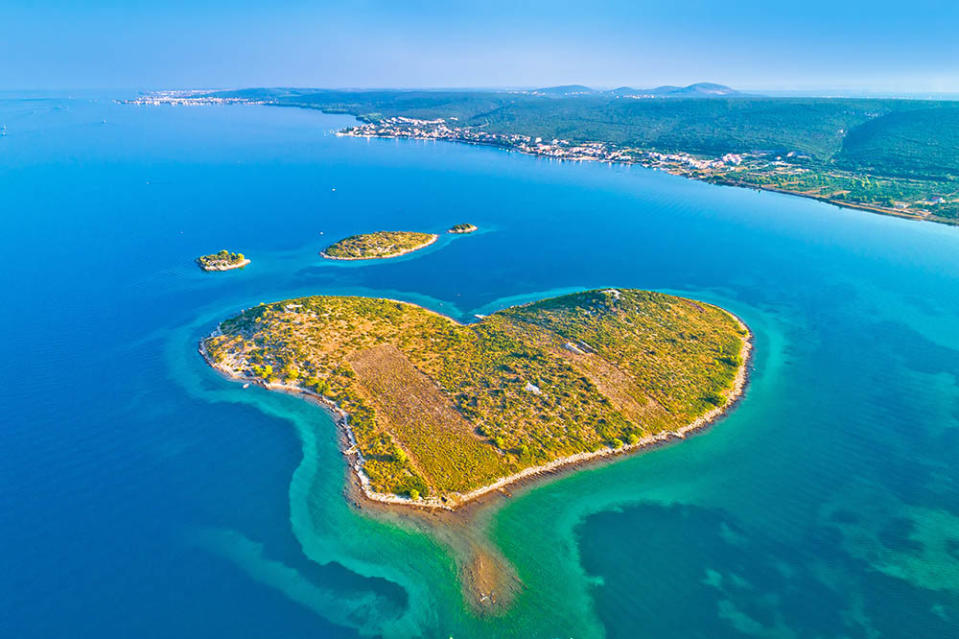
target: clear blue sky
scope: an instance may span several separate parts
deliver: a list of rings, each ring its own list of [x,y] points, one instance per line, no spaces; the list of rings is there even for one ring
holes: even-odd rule
[[[906,92],[959,92],[959,0],[807,0],[791,2],[772,0],[477,0],[472,2],[407,0],[314,1],[296,0],[192,0],[0,0],[0,89],[241,87],[245,86],[398,87],[511,87],[582,83],[598,86],[681,84],[709,80],[745,89],[842,89]]]

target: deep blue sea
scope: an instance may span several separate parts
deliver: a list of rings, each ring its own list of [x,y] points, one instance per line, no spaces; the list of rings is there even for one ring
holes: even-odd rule
[[[635,167],[554,162],[491,149],[438,143],[341,138],[330,134],[352,120],[311,111],[263,107],[139,107],[113,103],[114,94],[0,94],[0,286],[0,638],[387,637],[857,638],[959,638],[959,228],[889,218],[776,194],[713,186]],[[210,371],[196,353],[196,342],[224,318],[249,305],[306,294],[345,293],[399,297],[461,319],[553,293],[602,286],[651,288],[717,303],[740,315],[756,333],[756,350],[747,397],[727,419],[689,441],[572,474],[517,494],[482,523],[526,585],[509,612],[480,619],[464,605],[450,549],[422,532],[357,513],[343,499],[345,471],[330,418],[301,400],[231,383]],[[316,253],[331,241],[352,233],[386,229],[440,231],[462,221],[482,228],[394,261],[326,263]],[[242,271],[204,274],[192,258],[223,248],[245,252],[254,262]]]

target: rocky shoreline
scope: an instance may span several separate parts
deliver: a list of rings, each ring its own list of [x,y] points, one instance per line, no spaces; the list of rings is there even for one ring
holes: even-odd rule
[[[436,242],[439,238],[439,234],[433,234],[430,240],[422,244],[387,255],[378,255],[358,257],[346,257],[332,256],[323,251],[320,252],[321,257],[328,260],[351,261],[357,261],[379,259],[389,259],[402,256],[425,248]]]
[[[200,268],[205,271],[210,272],[225,271],[243,268],[251,263],[251,260],[247,258],[235,263],[227,264],[217,264],[209,265],[199,264]]]

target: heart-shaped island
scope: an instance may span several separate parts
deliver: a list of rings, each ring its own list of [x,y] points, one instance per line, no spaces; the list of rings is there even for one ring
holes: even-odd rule
[[[627,289],[604,289],[571,294],[505,309],[467,325],[412,304],[386,299],[339,296],[317,296],[259,305],[223,322],[199,347],[210,364],[230,377],[316,397],[334,413],[346,436],[346,452],[367,498],[396,504],[452,508],[520,479],[599,456],[624,452],[682,435],[720,415],[742,393],[751,334],[738,318],[715,306],[661,293]]]

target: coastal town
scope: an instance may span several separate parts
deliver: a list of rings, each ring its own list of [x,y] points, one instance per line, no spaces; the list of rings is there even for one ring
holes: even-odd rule
[[[684,153],[666,153],[630,147],[620,147],[604,142],[574,142],[564,139],[546,139],[519,134],[490,133],[473,128],[452,126],[444,119],[426,120],[397,116],[363,124],[343,130],[338,135],[355,137],[402,138],[421,140],[442,140],[498,147],[538,156],[571,161],[595,161],[613,163],[638,164],[645,167],[659,169],[675,174],[702,178],[701,172],[717,172],[740,166],[747,160],[759,159],[762,154],[727,154],[715,159],[702,158]]]
[[[132,99],[115,101],[122,104],[146,106],[158,106],[162,105],[177,106],[199,106],[241,104],[264,104],[262,102],[243,97],[217,96],[211,96],[209,90],[201,90],[189,91],[177,90],[175,91],[161,91],[144,94]]]

